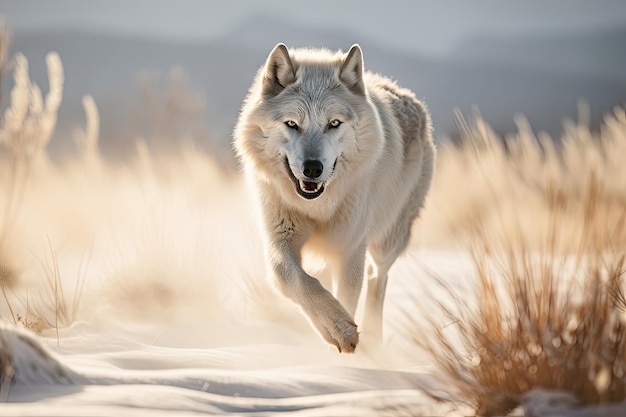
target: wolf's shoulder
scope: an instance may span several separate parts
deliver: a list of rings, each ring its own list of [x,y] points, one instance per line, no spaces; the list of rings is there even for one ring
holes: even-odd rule
[[[414,140],[428,140],[430,136],[430,131],[432,128],[431,118],[425,104],[417,98],[414,92],[409,89],[402,87],[395,81],[382,75],[369,72],[366,72],[365,80],[370,94],[374,99],[375,103],[379,110],[388,111],[395,120],[403,135],[405,142],[410,142]],[[385,124],[384,116],[383,118],[383,124]]]

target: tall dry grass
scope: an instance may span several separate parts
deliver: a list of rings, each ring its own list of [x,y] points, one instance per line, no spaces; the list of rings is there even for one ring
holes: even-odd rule
[[[461,124],[464,136],[462,144],[440,152],[438,185],[450,188],[453,183],[461,196],[449,196],[449,188],[434,193],[432,205],[451,204],[457,216],[440,219],[448,230],[471,248],[474,270],[473,293],[461,294],[439,280],[444,296],[437,298],[429,308],[423,308],[429,326],[417,326],[415,342],[427,351],[465,400],[475,407],[478,415],[503,415],[519,405],[523,394],[534,388],[551,388],[571,391],[582,404],[626,401],[626,307],[623,287],[626,274],[626,167],[621,160],[626,153],[626,111],[619,107],[606,117],[600,132],[592,132],[586,122],[584,106],[580,122],[565,124],[565,134],[557,141],[533,133],[526,121],[520,118],[518,134],[509,138],[499,137],[479,118]]]
[[[38,85],[30,81],[27,58],[19,53],[5,66],[10,36],[3,26],[0,30],[0,75],[6,75],[5,67],[12,70],[14,82],[0,125],[0,159],[2,163],[0,197],[0,290],[11,321],[37,332],[54,329],[58,332],[59,327],[69,326],[75,321],[85,283],[85,277],[88,261],[84,265],[82,259],[71,288],[65,291],[56,252],[46,231],[42,233],[46,243],[46,250],[32,258],[38,269],[36,284],[23,286],[26,273],[20,254],[27,250],[24,244],[24,224],[32,223],[32,219],[25,218],[25,201],[30,197],[29,192],[39,192],[38,185],[42,179],[54,179],[56,171],[48,159],[47,147],[56,126],[58,108],[62,99],[64,77],[62,64],[59,56],[53,52],[46,55],[49,90],[44,98]],[[83,100],[86,116],[86,129],[76,136],[81,168],[89,167],[91,172],[97,172],[100,165],[98,146],[99,116],[96,104],[92,97],[86,95]],[[45,210],[38,215],[50,214]]]
[[[202,103],[195,100],[186,107],[187,88],[182,77],[167,94],[166,107],[160,109],[180,118],[163,120],[182,129],[175,132],[184,143],[173,150],[171,144],[162,152],[155,152],[155,140],[136,139],[137,153],[122,164],[106,161],[99,149],[99,116],[96,102],[88,95],[83,100],[87,125],[75,133],[76,156],[57,164],[47,158],[47,145],[56,121],[56,113],[63,87],[62,66],[55,53],[48,57],[51,91],[44,97],[29,77],[27,58],[18,54],[8,62],[15,81],[0,127],[0,279],[0,318],[35,331],[52,335],[82,319],[96,323],[133,318],[169,322],[192,319],[206,321],[217,314],[232,315],[242,305],[223,302],[246,286],[243,276],[260,275],[260,250],[236,251],[232,249],[257,245],[243,200],[240,180],[229,174],[228,165],[188,143],[189,133],[182,128],[183,121],[195,118]],[[186,109],[191,112],[187,119],[181,115]]]
[[[464,245],[485,233],[500,235],[510,230],[522,234],[531,246],[540,245],[553,221],[554,215],[558,211],[559,222],[566,224],[558,236],[562,248],[575,249],[585,228],[589,229],[588,221],[594,221],[597,228],[614,227],[609,231],[597,231],[597,237],[609,239],[613,245],[626,246],[626,229],[623,225],[624,209],[626,205],[626,165],[622,162],[626,151],[626,113],[623,107],[616,107],[612,113],[606,115],[599,131],[593,131],[590,126],[587,106],[581,103],[579,121],[565,121],[563,137],[553,138],[533,131],[528,121],[521,116],[517,118],[518,132],[503,137],[492,130],[488,124],[477,114],[468,121],[459,115],[461,138],[458,144],[447,142],[442,145],[438,157],[438,166],[427,206],[415,234],[428,246]],[[589,204],[594,204],[599,214],[583,223],[585,206]],[[596,187],[592,201],[586,194],[590,187]]]
[[[47,155],[45,150],[56,126],[58,108],[61,102],[64,78],[62,65],[59,56],[55,53],[49,53],[46,58],[48,73],[49,91],[44,99],[40,88],[29,79],[28,62],[25,56],[18,54],[12,59],[14,86],[10,94],[10,103],[3,115],[0,130],[0,144],[6,156],[6,176],[3,176],[2,215],[0,222],[0,252],[4,251],[11,233],[11,228],[20,209],[29,176],[34,168],[44,169],[47,165]]]

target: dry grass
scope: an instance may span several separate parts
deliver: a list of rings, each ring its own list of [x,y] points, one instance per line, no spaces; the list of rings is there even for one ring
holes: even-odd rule
[[[502,415],[517,406],[522,394],[533,388],[551,388],[571,391],[585,404],[623,401],[626,397],[626,354],[624,318],[623,280],[626,272],[624,257],[608,258],[592,255],[571,259],[533,253],[515,248],[509,253],[495,255],[493,248],[488,248],[493,255],[473,254],[478,281],[471,301],[454,293],[454,307],[440,301],[438,308],[452,325],[443,328],[433,317],[430,322],[435,337],[422,335],[415,340],[428,351],[463,396],[473,404],[480,415]]]
[[[3,22],[0,22],[0,81],[2,80],[6,69],[6,64],[7,58],[10,42],[10,35],[8,30]],[[2,100],[2,92],[0,89],[0,103]]]
[[[518,405],[522,394],[533,388],[553,388],[571,391],[584,404],[625,401],[626,397],[626,332],[623,281],[626,276],[626,173],[619,159],[626,154],[626,111],[616,107],[614,114],[607,116],[600,134],[592,134],[584,123],[567,125],[565,134],[558,145],[546,138],[538,140],[526,125],[521,125],[519,135],[502,141],[480,118],[471,125],[464,124],[465,144],[442,153],[439,175],[448,180],[465,168],[468,174],[459,177],[460,189],[467,190],[458,222],[449,222],[450,230],[462,235],[471,248],[476,280],[473,296],[462,295],[444,285],[444,298],[435,301],[436,309],[423,308],[430,325],[417,331],[416,343],[427,350],[465,399],[471,403],[480,415],[503,415]],[[461,167],[447,164],[461,161]]]
[[[438,166],[428,203],[415,234],[427,245],[448,246],[455,243],[466,244],[484,233],[495,234],[505,233],[509,230],[521,232],[533,248],[538,249],[550,225],[557,205],[561,223],[569,225],[559,235],[560,247],[575,250],[584,227],[580,214],[586,204],[595,204],[599,213],[594,220],[601,229],[603,223],[616,226],[614,230],[601,232],[598,237],[609,238],[614,245],[626,246],[626,227],[622,227],[626,202],[626,164],[622,163],[626,151],[626,110],[617,106],[611,114],[606,115],[601,130],[595,133],[589,128],[587,107],[581,103],[579,122],[566,122],[563,137],[553,139],[544,134],[534,134],[527,120],[521,117],[516,120],[520,131],[505,138],[497,134],[477,115],[469,121],[460,116],[461,136],[460,144],[444,143],[438,155]],[[597,190],[593,200],[588,200],[585,194],[593,182]]]
[[[47,176],[52,172],[45,149],[56,127],[57,113],[62,97],[64,79],[62,62],[56,53],[49,53],[46,58],[48,73],[49,92],[44,98],[39,87],[30,81],[27,58],[18,53],[11,62],[13,72],[14,86],[10,94],[10,102],[3,115],[0,130],[0,156],[6,167],[3,171],[0,210],[0,291],[13,322],[38,332],[51,328],[58,329],[60,325],[70,325],[74,320],[84,285],[84,274],[79,270],[72,303],[68,303],[63,289],[56,257],[49,239],[50,260],[40,261],[47,285],[42,292],[41,302],[36,305],[31,304],[28,290],[22,295],[18,289],[22,272],[16,261],[15,248],[19,233],[15,229],[18,224],[24,201],[33,174]],[[83,158],[90,163],[96,161],[99,120],[95,103],[88,96],[84,101],[87,118],[87,127],[84,137]],[[2,27],[0,31],[0,76],[4,75],[9,38],[6,28]],[[21,312],[17,311],[16,303],[21,304]]]
[[[13,232],[11,228],[15,225],[28,184],[29,177],[34,169],[45,169],[49,163],[45,150],[56,126],[58,108],[61,103],[64,79],[63,67],[57,53],[49,53],[46,58],[48,73],[49,92],[44,98],[40,88],[29,79],[28,62],[24,55],[18,54],[12,59],[14,86],[10,94],[10,102],[3,115],[0,130],[0,152],[6,154],[7,175],[2,177],[2,198],[0,206],[2,214],[0,221],[0,254],[6,251]],[[8,50],[8,37],[0,33],[0,51]],[[5,52],[0,53],[0,59],[5,59]],[[1,60],[0,66],[4,66]]]
[[[104,161],[99,150],[99,115],[94,99],[86,95],[83,101],[87,127],[76,132],[77,156],[58,165],[48,160],[46,147],[56,120],[56,111],[62,92],[62,66],[56,54],[49,55],[48,62],[51,90],[44,101],[37,86],[29,80],[27,59],[19,54],[11,61],[15,84],[0,129],[0,317],[37,332],[56,332],[86,317],[97,320],[103,317],[125,320],[130,316],[168,321],[206,318],[215,314],[226,294],[218,288],[214,277],[242,288],[245,284],[240,277],[263,269],[246,254],[234,254],[231,249],[250,227],[242,201],[239,179],[226,173],[214,158],[190,145],[155,154],[143,140],[137,139],[137,156],[122,165]],[[186,98],[172,89],[172,106]],[[90,262],[92,250],[97,251],[98,264],[96,269]],[[246,231],[233,232],[233,225]],[[89,291],[88,280],[97,291]],[[252,237],[247,244],[257,244]],[[183,131],[179,137],[189,139]]]

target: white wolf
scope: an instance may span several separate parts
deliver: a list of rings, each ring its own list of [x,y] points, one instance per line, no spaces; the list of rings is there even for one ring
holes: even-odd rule
[[[434,169],[435,151],[431,133],[431,120],[425,107],[411,92],[385,77],[364,71],[361,48],[355,44],[347,54],[325,50],[301,49],[289,50],[279,43],[270,54],[264,66],[259,70],[246,98],[234,134],[234,146],[243,166],[247,183],[253,191],[260,208],[268,266],[280,291],[299,305],[323,338],[342,352],[353,352],[360,340],[354,318],[362,286],[367,253],[367,293],[364,324],[365,335],[371,334],[373,340],[382,341],[382,311],[389,268],[408,244],[412,222],[417,216],[429,188]],[[302,268],[302,250],[311,250],[323,256],[332,273],[335,296]]]

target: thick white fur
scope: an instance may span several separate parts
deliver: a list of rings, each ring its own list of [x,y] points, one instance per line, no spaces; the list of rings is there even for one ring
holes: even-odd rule
[[[234,133],[234,146],[243,166],[247,183],[253,192],[261,214],[268,265],[279,290],[299,305],[323,338],[343,352],[353,352],[360,340],[354,318],[366,268],[367,292],[364,324],[365,332],[378,341],[382,340],[382,309],[389,268],[408,244],[412,222],[417,216],[429,188],[434,168],[435,152],[431,134],[431,121],[425,106],[410,92],[384,77],[364,71],[361,48],[355,44],[347,54],[325,50],[288,49],[280,43],[273,50],[251,86]],[[308,159],[319,159],[324,165],[319,181],[324,184],[324,192],[316,199],[305,199],[298,193],[296,181],[305,179],[301,164]],[[313,251],[324,257],[332,272],[335,290],[334,296],[303,269],[301,262],[303,249]],[[335,118],[342,123],[333,129],[329,124]],[[298,129],[286,125],[287,120],[295,122]]]

